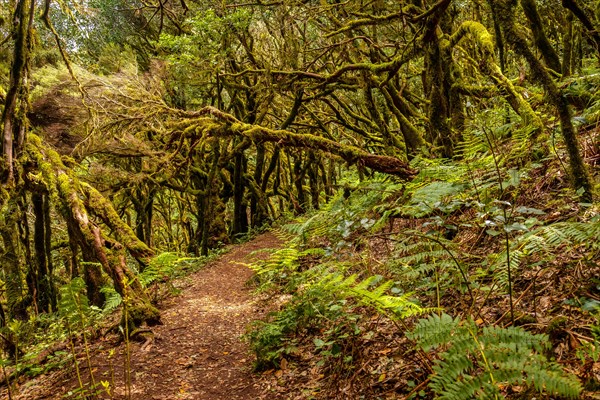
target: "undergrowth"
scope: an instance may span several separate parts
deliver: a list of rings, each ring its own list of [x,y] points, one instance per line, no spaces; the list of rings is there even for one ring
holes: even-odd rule
[[[257,369],[289,369],[290,362],[300,369],[315,368],[340,380],[323,398],[341,396],[342,385],[357,397],[393,392],[408,398],[547,398],[551,396],[578,398],[598,386],[599,375],[589,372],[589,366],[598,364],[598,321],[594,316],[600,313],[598,269],[600,226],[599,204],[580,204],[574,191],[560,187],[539,198],[536,187],[562,168],[553,157],[543,158],[531,148],[530,132],[508,124],[493,131],[476,127],[470,130],[459,147],[460,159],[451,161],[418,157],[411,162],[421,173],[408,184],[377,175],[363,181],[349,174],[342,183],[342,189],[322,208],[281,228],[293,236],[287,247],[274,253],[271,258],[253,265],[258,287],[283,299],[281,306],[265,320],[255,324],[248,336],[257,357]],[[375,374],[383,356],[372,354],[369,358],[356,349],[360,346],[386,346],[382,352],[398,352],[394,378],[388,373]],[[369,323],[375,318],[388,321],[381,329],[397,343],[374,344]],[[406,362],[417,372],[406,373]],[[548,322],[568,320],[569,325]]]
[[[86,294],[86,286],[82,277],[77,277],[58,288],[59,296],[56,313],[44,313],[31,317],[28,321],[10,320],[5,326],[0,328],[0,337],[14,345],[0,361],[5,383],[10,389],[14,380],[23,375],[33,377],[60,368],[72,368],[79,386],[66,394],[68,398],[85,398],[105,395],[109,395],[114,382],[103,381],[95,382],[90,352],[92,343],[102,332],[107,333],[114,322],[111,316],[118,310],[126,314],[123,297],[111,286],[105,286],[100,290],[106,299],[102,308],[91,305]],[[218,250],[205,257],[186,257],[170,252],[158,254],[139,272],[138,278],[149,294],[152,301],[156,303],[168,296],[177,294],[178,290],[173,283],[175,279],[192,273],[222,254],[222,250]],[[128,334],[122,325],[119,330],[122,336]]]

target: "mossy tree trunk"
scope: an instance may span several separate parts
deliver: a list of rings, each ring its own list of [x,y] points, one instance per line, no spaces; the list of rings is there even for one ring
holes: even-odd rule
[[[204,235],[204,230],[207,225],[207,221],[208,217],[206,213],[206,208],[207,202],[206,197],[206,193],[199,188],[199,192],[194,197],[195,210],[194,215],[197,222],[194,230],[191,225],[191,222],[189,228],[190,232],[190,236],[187,251],[196,255],[196,256],[200,255],[202,244],[202,239]],[[200,178],[196,176],[192,176],[191,181],[197,186],[201,182]]]
[[[572,185],[575,190],[584,190],[580,200],[586,202],[592,202],[593,196],[592,185],[579,148],[576,130],[572,122],[572,113],[569,107],[568,101],[544,65],[528,47],[527,41],[517,26],[514,15],[518,0],[492,0],[496,5],[500,22],[506,39],[513,47],[528,63],[536,80],[542,84],[546,91],[550,101],[558,112],[563,136],[569,158],[570,175]]]
[[[35,293],[37,305],[40,312],[49,312],[56,309],[56,290],[54,286],[52,262],[50,250],[50,226],[49,222],[50,216],[50,212],[49,197],[45,194],[33,193],[31,197],[33,212],[35,217],[34,224],[34,243],[36,272],[36,289]]]
[[[14,48],[7,94],[4,100],[4,109],[1,117],[2,137],[0,144],[0,152],[3,158],[3,162],[0,172],[0,178],[3,183],[15,184],[15,159],[21,150],[25,139],[26,123],[25,116],[28,106],[26,78],[27,77],[33,31],[33,22],[35,7],[35,0],[17,0],[15,4],[15,11],[13,15],[13,26]]]
[[[265,215],[263,202],[260,195],[252,191],[252,195],[250,205],[251,227],[256,228],[261,226],[268,220],[268,215]],[[256,144],[255,163],[253,175],[252,179],[257,187],[260,187],[264,170],[265,159],[266,157],[265,145],[261,143]]]
[[[243,151],[238,151],[234,157],[233,188],[233,216],[232,229],[231,233],[233,238],[244,234],[248,231],[249,223],[248,225],[247,206],[245,196],[246,187],[244,179],[247,163]]]
[[[17,201],[17,195],[13,191],[12,197],[3,199],[4,204],[2,218],[0,225],[0,234],[3,244],[3,251],[0,257],[0,263],[5,275],[6,294],[7,302],[7,314],[8,318],[27,319],[26,309],[27,305],[24,299],[26,295],[27,291],[24,284],[24,277],[21,268],[25,263],[23,253],[20,248],[17,234],[18,230],[19,207]]]
[[[65,265],[68,266],[67,271],[70,276],[70,278],[74,278],[78,276],[80,271],[79,264],[79,246],[75,237],[75,233],[70,225],[66,223],[67,227],[69,251],[70,254],[65,262]]]
[[[54,204],[69,226],[69,234],[81,249],[87,262],[99,263],[104,271],[111,279],[116,290],[129,304],[128,309],[132,323],[136,325],[146,322],[158,322],[160,317],[159,311],[153,306],[136,276],[126,263],[125,251],[145,264],[155,253],[136,237],[135,233],[126,223],[122,221],[110,202],[106,199],[94,188],[78,180],[72,170],[65,166],[59,154],[44,145],[39,137],[30,134],[27,148],[28,158],[35,163],[34,167],[41,172],[41,183],[46,187]],[[87,294],[96,304],[102,300],[96,291],[102,280],[90,264],[85,273],[90,280],[91,293]],[[110,229],[119,241],[108,237],[94,220],[92,214]]]
[[[133,190],[133,194],[129,197],[132,201],[135,213],[135,229],[137,237],[147,245],[147,246],[152,247],[152,226],[154,207],[154,200],[157,193],[157,188],[147,188],[144,190],[139,187]]]
[[[558,54],[550,42],[545,33],[543,27],[542,19],[537,9],[536,0],[520,0],[521,5],[528,20],[534,39],[535,45],[539,50],[547,66],[557,73],[562,71],[561,63]]]
[[[303,156],[302,152],[298,152],[300,153],[292,157],[293,163],[293,168],[290,169],[290,180],[292,181],[296,191],[296,196],[292,203],[294,213],[301,214],[307,211],[307,201],[304,188],[304,181],[306,173],[306,165],[303,165]]]
[[[562,71],[563,79],[571,75],[572,70],[573,50],[573,41],[574,37],[573,32],[573,15],[569,13],[569,14],[565,16],[565,24],[562,39],[563,50],[562,59]]]
[[[381,88],[381,92],[386,100],[386,104],[391,113],[394,115],[398,123],[403,139],[403,144],[406,149],[406,156],[409,157],[418,153],[426,143],[419,131],[407,117],[408,111],[397,88],[394,85],[390,84]]]
[[[443,58],[438,38],[436,36],[429,45],[426,57],[426,72],[428,83],[427,85],[430,89],[428,94],[429,106],[428,116],[430,124],[428,128],[431,142],[440,146],[441,156],[451,158],[454,152],[454,147],[453,134],[448,120],[449,112],[449,100],[445,95],[444,89],[445,85],[444,79]]]
[[[598,60],[600,61],[600,33],[598,25],[600,21],[595,21],[593,17],[587,13],[584,8],[582,8],[576,0],[562,0],[562,6],[570,11],[580,22],[586,30],[586,34],[585,36],[592,46],[596,51]]]
[[[309,152],[308,163],[309,163],[307,171],[308,176],[311,200],[311,207],[316,210],[318,210],[320,205],[319,199],[321,191],[319,175],[319,170],[320,160],[316,156],[314,152]]]
[[[206,186],[203,207],[205,217],[202,221],[201,255],[207,256],[210,245],[216,245],[216,243],[209,243],[212,234],[224,235],[225,225],[222,218],[218,215],[220,203],[217,176],[221,154],[219,141],[214,141],[212,147],[212,156],[213,160],[206,181]],[[222,232],[215,232],[215,226],[217,226],[217,230]]]

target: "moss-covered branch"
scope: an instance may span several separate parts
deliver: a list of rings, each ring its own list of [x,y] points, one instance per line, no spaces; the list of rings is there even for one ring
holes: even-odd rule
[[[121,219],[112,205],[97,189],[87,184],[82,182],[81,189],[85,197],[85,205],[90,210],[104,222],[118,237],[121,243],[125,246],[132,256],[145,263],[147,263],[154,256],[154,252],[143,242],[136,236],[132,228]]]
[[[231,115],[212,107],[207,107],[193,114],[197,116],[207,116],[211,118],[201,117],[185,122],[188,128],[207,133],[209,136],[220,137],[242,136],[257,142],[272,142],[284,147],[290,147],[303,148],[322,151],[339,156],[349,163],[358,164],[376,171],[397,176],[404,179],[411,179],[416,175],[417,171],[410,167],[406,162],[394,157],[371,154],[359,148],[339,143],[332,140],[309,134],[299,134],[284,130],[270,129],[265,127],[243,123]],[[180,122],[178,128],[182,127]]]
[[[150,302],[148,297],[136,276],[126,263],[122,244],[108,238],[105,233],[91,218],[90,213],[99,216],[121,238],[132,255],[143,258],[151,257],[152,251],[136,238],[131,229],[121,221],[113,207],[98,191],[79,181],[72,169],[66,166],[57,152],[43,145],[41,139],[30,133],[26,151],[40,172],[39,176],[30,175],[30,179],[45,186],[62,216],[66,221],[87,257],[100,263],[104,271],[112,280],[116,290],[130,302],[129,310],[135,324],[157,321],[160,313]],[[87,204],[82,199],[82,194],[87,196]]]
[[[515,88],[511,81],[502,73],[500,66],[494,61],[494,44],[493,37],[483,25],[474,21],[464,21],[457,31],[450,37],[450,45],[454,46],[468,34],[479,46],[483,54],[483,60],[485,67],[485,71],[495,83],[499,89],[504,95],[507,101],[516,113],[522,118],[525,125],[531,125],[535,127],[534,135],[543,131],[544,126],[541,120],[528,103]]]

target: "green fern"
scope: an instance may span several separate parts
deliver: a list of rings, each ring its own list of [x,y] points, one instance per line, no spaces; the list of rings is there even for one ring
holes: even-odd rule
[[[269,258],[246,265],[255,272],[255,279],[259,284],[261,290],[275,284],[280,285],[288,291],[293,291],[301,283],[309,277],[301,277],[298,270],[301,264],[300,260],[304,257],[313,256],[320,256],[324,255],[325,251],[319,248],[312,248],[301,250],[297,249],[293,243],[288,243],[286,247],[272,252]]]
[[[205,257],[181,257],[179,254],[171,252],[165,252],[154,257],[146,267],[139,273],[138,278],[143,286],[147,287],[158,281],[167,281],[181,273],[181,271],[194,264],[201,264],[205,261]]]
[[[394,285],[394,282],[389,280],[381,283],[383,277],[379,275],[371,276],[361,281],[358,281],[358,275],[354,274],[347,277],[337,271],[332,273],[326,273],[318,280],[314,283],[314,287],[324,291],[329,291],[334,294],[339,298],[352,298],[363,304],[374,308],[383,314],[394,319],[401,319],[430,312],[432,308],[423,308],[412,300],[412,293],[407,293],[399,296],[395,296],[387,294]]]
[[[511,240],[509,245],[510,263],[511,270],[517,271],[529,256],[536,255],[550,259],[555,257],[556,252],[559,247],[567,245],[577,245],[591,248],[597,244],[596,238],[600,237],[600,225],[597,220],[593,219],[589,222],[560,222],[545,226],[541,226],[517,236]],[[494,277],[499,286],[504,288],[508,287],[508,277],[506,265],[507,256],[505,249],[501,252],[492,254],[489,257],[494,273]]]
[[[463,264],[470,255],[458,249],[457,244],[438,235],[424,235],[420,232],[407,230],[403,232],[407,237],[396,242],[394,253],[388,264],[389,269],[398,274],[402,282],[406,282],[406,286],[418,287],[421,282],[428,288],[440,290],[459,287],[470,291],[467,269]],[[435,283],[430,281],[435,278]]]
[[[558,364],[547,361],[543,353],[548,347],[548,338],[544,335],[536,335],[528,332],[521,328],[478,327],[474,322],[455,319],[446,314],[430,316],[419,321],[413,330],[406,335],[410,338],[414,339],[423,350],[441,349],[433,368],[434,373],[431,379],[430,387],[439,399],[493,399],[504,398],[502,388],[513,385],[526,385],[539,391],[576,399],[581,391],[580,383],[575,377],[564,372]]]
[[[154,258],[150,262],[139,275],[138,277],[143,286],[148,286],[156,281],[173,275],[176,264],[180,257],[176,253],[168,252],[160,254]]]
[[[100,289],[101,293],[103,293],[105,297],[105,301],[103,305],[103,310],[105,313],[109,313],[113,311],[119,307],[123,302],[122,296],[111,286],[105,286]]]
[[[58,312],[72,328],[78,327],[83,328],[90,324],[94,319],[98,313],[98,309],[89,305],[88,299],[85,294],[86,286],[84,281],[81,277],[76,277],[69,283],[59,288]]]
[[[455,198],[459,193],[463,192],[466,187],[463,183],[456,183],[445,181],[435,181],[420,187],[412,192],[410,200],[404,205],[398,209],[398,215],[409,218],[421,218],[430,215],[450,198]],[[463,204],[459,202],[455,202],[455,207],[444,207],[444,212],[451,212]]]
[[[371,180],[359,183],[340,191],[320,210],[310,217],[306,218],[303,222],[298,222],[285,225],[283,229],[292,234],[297,236],[301,244],[306,243],[310,237],[312,239],[326,237],[333,242],[339,241],[348,238],[353,232],[370,229],[376,221],[367,216],[378,205],[397,195],[404,186],[388,181],[390,179],[377,176]]]

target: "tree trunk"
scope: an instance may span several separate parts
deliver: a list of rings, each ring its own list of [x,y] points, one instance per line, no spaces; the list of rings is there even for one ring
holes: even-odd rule
[[[112,279],[115,289],[129,305],[127,308],[131,314],[130,320],[137,325],[143,322],[156,323],[160,318],[159,311],[153,306],[138,279],[126,264],[124,253],[127,249],[131,255],[146,264],[154,254],[145,244],[138,239],[132,229],[122,221],[110,203],[97,190],[86,184],[79,181],[73,172],[66,168],[61,159],[60,155],[53,150],[43,146],[38,136],[31,135],[29,139],[29,157],[36,162],[54,202],[61,204],[57,208],[70,226],[70,231],[87,258],[100,263],[105,273]],[[100,229],[91,219],[88,209],[104,222],[124,244],[105,238]],[[86,204],[80,198],[85,195]]]
[[[454,153],[454,143],[452,129],[448,122],[449,112],[449,100],[446,95],[445,86],[444,56],[442,50],[439,40],[436,35],[428,45],[428,50],[426,54],[426,72],[429,90],[427,94],[430,103],[428,112],[429,122],[429,134],[431,138],[431,142],[441,147],[441,157],[451,158]]]
[[[31,198],[35,218],[34,225],[34,242],[36,273],[36,294],[38,307],[40,312],[50,312],[56,309],[56,292],[53,282],[51,261],[49,249],[47,248],[50,232],[47,231],[50,208],[48,202],[47,195],[34,193]]]
[[[216,178],[219,167],[220,153],[220,143],[214,142],[212,148],[212,153],[213,161],[207,178],[206,193],[203,206],[205,218],[202,222],[201,256],[207,256],[210,245],[209,240],[213,230],[212,227],[218,223],[216,216],[214,212],[217,208],[218,198],[218,188]],[[225,229],[225,225],[223,225],[221,229]]]
[[[148,189],[147,193],[138,188],[132,196],[132,200],[136,214],[135,226],[136,228],[136,236],[149,247],[152,247],[152,224],[154,205],[154,198],[156,194],[156,189]]]
[[[291,172],[291,179],[293,183],[296,190],[296,204],[294,204],[294,212],[298,214],[303,214],[306,210],[307,203],[304,188],[304,178],[306,170],[302,165],[302,152],[298,155],[293,157],[293,169],[289,172]]]
[[[573,15],[569,13],[565,18],[565,24],[562,38],[563,50],[562,67],[562,71],[563,79],[571,75],[571,65],[573,57]]]
[[[586,13],[579,5],[576,0],[562,0],[562,6],[572,12],[574,16],[578,18],[578,19],[585,28],[587,32],[586,36],[593,47],[596,51],[598,59],[600,60],[600,34],[598,30],[590,18]]]
[[[79,261],[78,256],[79,250],[79,246],[75,237],[75,233],[71,225],[67,223],[67,228],[70,253],[69,257],[66,263],[68,266],[68,273],[72,279],[79,276]]]
[[[248,222],[247,211],[244,197],[245,191],[244,172],[245,174],[245,161],[243,152],[239,151],[234,157],[234,169],[233,180],[234,204],[232,233],[232,237],[240,236],[246,233],[248,229]]]
[[[34,0],[17,0],[14,17],[15,24],[13,57],[10,72],[9,88],[4,103],[4,108],[1,119],[3,130],[2,140],[0,144],[0,149],[4,162],[1,171],[0,181],[11,184],[15,182],[14,169],[14,160],[24,141],[24,130],[21,124],[25,123],[19,119],[25,112],[16,113],[19,101],[19,97],[23,95],[22,91],[26,78],[27,70],[30,57],[29,50],[31,38],[35,4]],[[25,108],[28,99],[25,98],[21,103]]]
[[[262,226],[266,221],[269,216],[264,213],[265,208],[264,204],[258,204],[263,201],[262,196],[260,196],[253,194],[251,198],[250,208],[251,220],[251,227],[256,228]],[[258,189],[263,186],[261,184],[265,161],[265,145],[259,142],[256,146],[256,162],[253,175],[253,179]]]
[[[23,282],[23,277],[21,267],[24,263],[15,232],[18,232],[17,221],[19,214],[17,200],[18,194],[12,193],[12,196],[5,200],[9,203],[4,206],[4,214],[2,218],[3,223],[0,227],[0,236],[3,242],[3,250],[0,256],[0,265],[4,271],[5,279],[8,318],[15,318],[23,320],[27,318],[26,310],[23,306],[23,297],[25,292]]]
[[[319,178],[319,166],[320,162],[317,158],[313,152],[309,152],[309,163],[307,172],[309,180],[310,193],[311,197],[311,206],[314,210],[318,210],[319,208],[320,185]]]
[[[535,0],[521,0],[521,5],[527,18],[534,37],[534,41],[542,56],[547,66],[557,73],[562,72],[561,63],[558,54],[552,46],[545,33],[544,32],[541,18],[538,12]]]
[[[581,201],[591,203],[593,199],[593,188],[587,170],[580,152],[575,128],[572,123],[572,114],[567,100],[552,78],[550,74],[528,46],[526,40],[517,29],[514,18],[514,10],[517,4],[517,0],[492,0],[497,6],[499,20],[504,31],[506,40],[513,45],[514,50],[526,59],[536,79],[541,83],[547,92],[549,98],[558,111],[562,133],[569,156],[570,173],[572,186],[576,190],[582,189]]]

